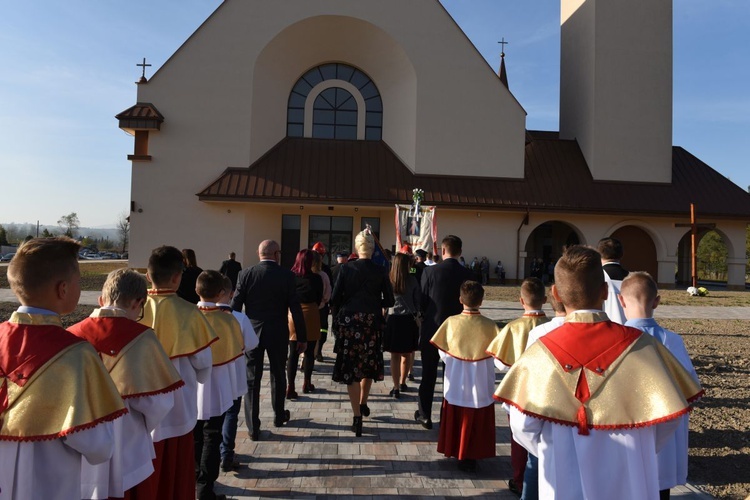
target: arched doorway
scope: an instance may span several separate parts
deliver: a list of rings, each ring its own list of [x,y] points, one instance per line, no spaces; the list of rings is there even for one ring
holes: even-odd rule
[[[550,221],[537,226],[532,232],[526,242],[525,248],[526,256],[523,272],[523,277],[535,276],[541,278],[549,275],[548,270],[550,263],[554,264],[560,257],[564,247],[580,244],[581,240],[576,230],[568,224],[560,221]],[[535,262],[541,264],[541,273],[531,272],[536,270]]]
[[[624,250],[624,254],[621,263],[626,270],[633,271],[647,271],[654,279],[658,279],[658,267],[656,247],[650,235],[642,229],[636,226],[628,225],[618,229],[610,236],[621,241]]]
[[[699,230],[697,235],[698,257],[698,280],[727,281],[728,268],[727,263],[728,250],[725,238],[720,232],[708,229]],[[691,233],[687,232],[680,241],[678,248],[678,258],[677,281],[679,285],[688,286],[692,284],[691,241]]]

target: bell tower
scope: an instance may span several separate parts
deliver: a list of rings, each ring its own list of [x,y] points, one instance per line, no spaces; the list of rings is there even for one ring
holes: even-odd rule
[[[577,140],[594,179],[640,182],[671,183],[672,160],[672,0],[561,0],[561,65],[560,138]]]

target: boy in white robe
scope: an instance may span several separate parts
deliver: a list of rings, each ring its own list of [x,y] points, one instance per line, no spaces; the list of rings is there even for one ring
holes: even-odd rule
[[[479,311],[484,295],[484,288],[477,281],[465,281],[460,287],[460,301],[463,306],[463,312],[446,319],[431,339],[445,365],[444,372],[444,397],[437,451],[448,457],[457,457],[459,470],[473,472],[476,468],[476,460],[495,457],[495,426],[493,393],[495,380],[493,358],[486,352],[490,342],[499,334],[499,328],[494,321],[481,315]]]
[[[236,361],[243,357],[244,344],[239,323],[230,312],[223,310],[217,305],[227,290],[224,287],[224,277],[217,271],[204,271],[197,277],[196,292],[199,297],[198,307],[220,339],[212,345],[212,370],[208,380],[198,384],[198,420],[194,429],[195,463],[198,500],[213,500],[217,498],[213,488],[219,473],[221,456],[220,451],[224,413],[233,405],[240,381],[236,377]]]
[[[155,471],[150,477],[135,487],[135,497],[183,500],[195,499],[195,476],[193,431],[198,417],[197,395],[199,382],[204,382],[210,377],[212,362],[211,345],[219,339],[205,318],[194,305],[177,296],[176,291],[181,281],[184,267],[182,252],[175,247],[163,246],[154,250],[149,259],[147,276],[152,285],[141,322],[153,329],[162,346],[186,385],[174,392],[175,405],[152,433],[156,455],[153,462]]]
[[[93,465],[84,460],[82,464],[82,484],[81,499],[127,498],[126,491],[148,478],[153,472],[152,460],[155,454],[150,433],[171,409],[174,404],[173,392],[185,385],[151,329],[138,323],[147,295],[147,280],[135,270],[122,268],[110,273],[104,285],[99,302],[101,308],[94,310],[90,317],[69,328],[70,332],[92,344],[105,364],[130,413],[114,422],[115,450],[109,462]]]
[[[30,240],[21,246],[8,267],[8,278],[12,290],[22,304],[9,320],[0,325],[0,498],[12,500],[44,499],[49,500],[66,500],[80,498],[82,457],[92,464],[105,463],[112,455],[114,445],[113,422],[127,413],[123,402],[99,357],[91,345],[63,329],[60,316],[74,311],[80,296],[80,273],[77,259],[80,245],[72,239],[62,237]]]
[[[627,318],[625,325],[640,329],[658,340],[669,350],[698,384],[698,377],[682,339],[678,334],[660,327],[653,318],[654,309],[659,305],[658,285],[647,272],[632,272],[623,280],[619,299]],[[665,500],[670,497],[670,489],[687,482],[688,462],[688,414],[681,417],[678,429],[657,455],[659,477],[660,499]]]
[[[560,499],[657,500],[659,495],[656,453],[672,435],[679,422],[679,417],[690,410],[690,402],[702,397],[702,390],[662,344],[640,331],[611,322],[600,309],[607,292],[598,251],[582,246],[574,246],[566,249],[556,266],[552,294],[565,305],[567,314],[565,323],[535,342],[514,365],[503,380],[494,397],[509,407],[511,429],[516,440],[539,459],[539,498]]]

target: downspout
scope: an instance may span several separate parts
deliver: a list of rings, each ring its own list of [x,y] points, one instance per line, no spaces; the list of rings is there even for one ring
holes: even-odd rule
[[[529,224],[529,218],[530,214],[528,208],[527,209],[526,213],[522,221],[517,230],[517,239],[516,262],[516,282],[519,283],[520,281],[520,232],[523,226]]]

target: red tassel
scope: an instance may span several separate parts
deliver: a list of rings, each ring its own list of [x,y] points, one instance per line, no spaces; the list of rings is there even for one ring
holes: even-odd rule
[[[589,435],[589,432],[587,418],[586,409],[582,404],[577,412],[578,430],[578,435]]]

